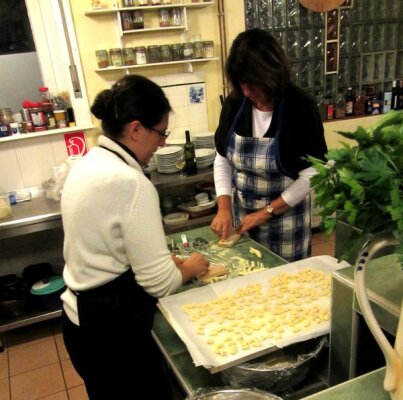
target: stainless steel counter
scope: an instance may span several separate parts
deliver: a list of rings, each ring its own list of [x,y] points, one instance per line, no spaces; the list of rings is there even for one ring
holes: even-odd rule
[[[11,218],[0,220],[0,240],[11,237],[20,236],[26,234],[62,227],[61,220],[60,203],[56,201],[48,199],[44,197],[35,198],[28,202],[19,203],[11,207],[13,215]]]

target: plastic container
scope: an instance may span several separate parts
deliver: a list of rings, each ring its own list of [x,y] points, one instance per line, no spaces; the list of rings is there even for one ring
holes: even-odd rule
[[[32,296],[32,299],[35,305],[39,310],[50,311],[59,309],[62,305],[62,300],[61,302],[60,296],[64,291],[66,286],[62,277],[56,275],[51,277],[43,279],[35,283],[31,288],[30,292]]]

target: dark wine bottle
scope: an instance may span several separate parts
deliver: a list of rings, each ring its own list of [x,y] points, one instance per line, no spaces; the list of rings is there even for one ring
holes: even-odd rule
[[[197,166],[196,161],[195,148],[194,144],[190,139],[190,133],[187,129],[185,132],[186,140],[186,142],[184,146],[185,166],[185,171],[190,175],[197,173]]]

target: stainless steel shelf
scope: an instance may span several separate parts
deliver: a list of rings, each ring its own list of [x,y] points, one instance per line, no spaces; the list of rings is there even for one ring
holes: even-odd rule
[[[0,333],[25,326],[51,319],[56,318],[61,316],[63,310],[57,310],[53,311],[31,311],[27,313],[20,316],[7,319],[0,319]]]

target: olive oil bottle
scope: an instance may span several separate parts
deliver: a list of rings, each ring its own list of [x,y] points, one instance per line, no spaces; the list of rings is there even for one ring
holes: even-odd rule
[[[186,140],[186,142],[184,146],[185,166],[185,170],[189,176],[197,173],[197,166],[196,161],[195,148],[194,144],[190,139],[190,133],[187,129],[185,132]]]

